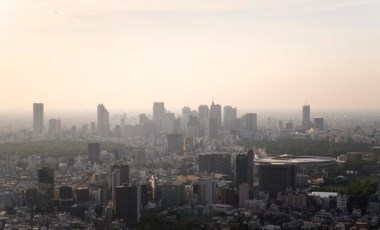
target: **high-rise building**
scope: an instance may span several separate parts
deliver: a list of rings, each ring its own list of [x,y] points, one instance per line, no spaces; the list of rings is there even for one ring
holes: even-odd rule
[[[218,104],[214,104],[214,101],[213,101],[210,108],[210,118],[212,118],[216,119],[217,129],[217,131],[218,133],[221,129],[222,114],[221,109],[221,105]]]
[[[42,103],[34,103],[33,106],[33,131],[35,135],[42,135],[44,131],[44,104]]]
[[[119,163],[115,163],[110,166],[111,174],[117,169],[119,170],[119,176],[118,181],[119,179],[119,184],[117,185],[128,185],[129,183],[129,179],[130,169],[128,164]]]
[[[228,131],[236,129],[237,110],[237,109],[230,106],[225,106],[224,109],[224,129]]]
[[[221,173],[229,176],[231,173],[231,154],[225,153],[211,153],[207,154],[200,154],[199,157],[199,172],[216,173]]]
[[[127,227],[135,228],[140,220],[141,195],[141,191],[140,186],[117,186],[115,190],[115,215],[117,219],[122,219],[126,223]]]
[[[89,143],[88,146],[88,158],[91,162],[92,164],[96,163],[100,163],[100,143]]]
[[[248,174],[247,176],[248,170],[248,156],[244,154],[238,154],[240,155],[236,155],[235,166],[235,182],[237,187],[240,185],[238,184],[247,183],[248,181]]]
[[[239,195],[239,207],[241,208],[245,207],[244,206],[245,201],[249,199],[249,187],[247,183],[243,183],[238,185]]]
[[[322,118],[314,118],[314,129],[318,129],[320,131],[324,131],[324,119]]]
[[[257,131],[257,114],[255,113],[248,113],[244,115],[243,120],[243,125],[245,130],[248,131]]]
[[[180,206],[182,199],[182,185],[177,185],[169,184],[167,185],[162,185],[161,208],[173,207],[177,207]]]
[[[89,188],[87,187],[78,187],[75,192],[76,200],[76,202],[80,204],[81,203],[85,203],[90,201],[90,199]]]
[[[54,211],[54,170],[53,168],[43,167],[38,170],[38,183],[37,187],[38,195],[37,193],[38,201],[38,210],[42,211],[43,212],[50,212]]]
[[[150,122],[150,121],[146,114],[139,114],[139,124],[142,125]]]
[[[209,120],[209,127],[208,131],[209,129],[208,137],[209,139],[213,139],[217,138],[218,134],[218,128],[217,119],[214,117],[210,117]]]
[[[284,191],[289,188],[295,189],[296,181],[296,165],[261,165],[259,168],[259,187],[260,191],[264,191],[269,193],[270,198],[276,199],[278,192]]]
[[[175,114],[170,112],[168,112],[164,115],[162,131],[165,133],[169,134],[173,134],[175,130]]]
[[[168,135],[167,136],[168,152],[176,153],[181,151],[183,149],[184,139],[183,135],[181,134],[170,134]]]
[[[49,135],[56,135],[60,133],[61,129],[61,123],[60,119],[50,119],[49,122],[49,127],[48,131]]]
[[[71,207],[73,204],[73,194],[72,187],[70,186],[61,186],[59,189],[59,198],[60,210],[63,211],[70,211]]]
[[[247,182],[251,189],[252,188],[254,187],[254,157],[254,153],[252,149],[249,149],[247,153],[247,158],[248,162],[247,167],[248,172],[247,173]]]
[[[103,137],[109,136],[110,131],[109,114],[108,110],[107,110],[103,104],[99,104],[97,107],[97,126],[98,134]]]
[[[200,105],[198,108],[199,122],[200,132],[200,136],[205,137],[207,137],[209,132],[208,133],[209,125],[209,107],[206,105]]]
[[[253,150],[249,150],[247,154],[240,154],[236,156],[235,167],[235,181],[238,188],[239,184],[246,183],[248,184],[250,188],[253,188],[254,172],[254,155]]]
[[[311,128],[310,110],[310,105],[305,105],[303,106],[302,121],[302,128],[305,130],[307,130]]]
[[[157,126],[157,130],[160,132],[162,131],[162,127],[164,118],[166,111],[164,104],[164,102],[154,102],[153,107],[153,121],[156,125]]]

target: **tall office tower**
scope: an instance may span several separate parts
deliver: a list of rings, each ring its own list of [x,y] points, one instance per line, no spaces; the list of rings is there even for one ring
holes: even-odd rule
[[[49,135],[55,135],[60,133],[61,129],[61,123],[60,119],[50,119],[49,122],[49,127],[48,131]]]
[[[153,121],[156,125],[157,127],[157,129],[160,133],[162,130],[162,125],[164,117],[166,112],[164,104],[164,102],[154,102],[153,107]]]
[[[237,110],[237,109],[230,106],[225,106],[224,109],[224,129],[228,131],[236,129]]]
[[[235,183],[238,188],[240,184],[249,182],[248,181],[248,156],[245,154],[238,154],[240,155],[236,155],[235,166]]]
[[[227,153],[212,153],[208,154],[203,154],[199,155],[199,172],[216,173],[221,173],[230,176],[231,172],[231,154]]]
[[[318,129],[320,131],[324,131],[324,119],[322,118],[315,118],[314,121],[314,129]]]
[[[42,103],[34,103],[33,106],[33,131],[35,135],[42,135],[44,131],[44,104]]]
[[[115,189],[115,215],[117,219],[122,219],[126,223],[127,227],[135,228],[140,220],[141,194],[141,190],[140,186],[117,186]]]
[[[38,170],[38,183],[37,187],[38,193],[37,195],[38,199],[38,210],[42,211],[43,212],[50,212],[54,211],[54,170],[53,168],[43,167]]]
[[[110,185],[111,185],[110,189],[112,196],[112,202],[115,204],[116,200],[115,189],[115,187],[120,186],[128,186],[129,184],[129,166],[128,164],[116,163],[110,165],[111,178]],[[114,207],[114,212],[116,212],[115,206],[114,204],[113,209]]]
[[[172,207],[176,207],[180,206],[181,202],[183,198],[182,193],[182,185],[166,184],[167,185],[162,185],[162,186],[161,207],[164,208]]]
[[[92,164],[97,163],[97,164],[100,163],[100,143],[89,143],[88,146],[88,158],[91,162]]]
[[[99,104],[97,107],[97,126],[98,134],[103,137],[104,137],[108,136],[110,131],[109,114],[108,110],[107,110],[103,104]]]
[[[192,113],[191,108],[186,106],[182,108],[182,112],[181,125],[181,133],[186,133],[187,129],[188,121],[189,123],[189,118]]]
[[[183,135],[181,134],[171,134],[167,135],[168,152],[174,153],[178,153],[179,152],[183,149],[184,139]]]
[[[142,125],[150,122],[150,121],[146,114],[139,114],[139,124]]]
[[[73,194],[72,187],[70,186],[61,186],[59,189],[59,198],[60,210],[63,211],[70,211],[73,204],[74,199],[73,198]]]
[[[186,135],[190,137],[199,137],[199,132],[200,134],[199,127],[199,120],[196,114],[194,113],[193,113],[189,116],[186,131]]]
[[[215,105],[213,100],[211,107],[210,108],[210,118],[215,118],[217,123],[217,131],[219,132],[221,129],[221,122],[222,118],[221,105],[217,104],[216,103]]]
[[[310,105],[305,105],[303,106],[302,121],[302,128],[305,130],[307,130],[311,128],[310,111]]]
[[[295,189],[296,181],[296,165],[261,165],[259,168],[259,190],[264,191],[269,193],[270,198],[276,199],[278,192],[284,191],[289,188]]]
[[[217,119],[213,117],[210,117],[209,120],[209,130],[208,137],[209,139],[213,139],[217,138],[218,134],[218,130]]]
[[[165,113],[163,123],[163,132],[169,134],[170,134],[174,133],[175,127],[175,114],[170,112],[166,112],[168,113]]]
[[[116,164],[111,164],[110,168],[111,172],[111,176],[116,169],[119,170],[118,179],[119,183],[118,183],[114,186],[119,185],[128,185],[129,183],[129,179],[130,169],[128,164],[118,163],[114,163]]]
[[[250,188],[253,188],[254,186],[254,154],[253,150],[249,149],[247,153],[247,162],[248,160],[247,168],[248,172],[247,173],[247,181]]]
[[[245,130],[250,131],[257,131],[257,114],[255,113],[246,113],[243,120]]]
[[[206,105],[200,105],[198,108],[199,120],[200,132],[200,136],[205,137],[209,136],[208,135],[209,121],[209,107]]]
[[[90,201],[90,199],[89,188],[87,187],[78,187],[75,192],[76,199],[76,203],[80,204],[81,203],[85,203],[89,201]]]
[[[194,192],[197,194],[198,194],[198,199],[202,204],[207,203],[215,203],[216,184],[215,180],[211,177],[207,178],[198,178],[198,180],[196,182],[194,187],[195,187],[197,191]]]

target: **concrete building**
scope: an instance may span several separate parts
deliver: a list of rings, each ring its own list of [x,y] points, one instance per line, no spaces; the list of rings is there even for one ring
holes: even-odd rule
[[[213,101],[210,107],[210,118],[212,118],[216,119],[217,131],[218,133],[221,129],[221,124],[222,118],[221,105],[213,103],[215,102]]]
[[[248,156],[245,154],[238,154],[240,155],[236,155],[235,166],[235,181],[237,188],[240,184],[244,183],[247,183],[248,181],[248,174],[247,176],[248,170]]]
[[[33,106],[33,131],[35,135],[42,135],[44,131],[44,104],[42,103],[34,103]]]
[[[140,221],[141,213],[141,191],[140,186],[117,186],[115,190],[115,212],[116,218],[121,219],[126,223],[127,227],[133,228],[137,227],[138,222]]]
[[[310,110],[310,105],[305,105],[303,106],[302,115],[302,128],[305,130],[307,130],[311,128]]]
[[[99,104],[97,107],[97,127],[98,135],[105,137],[109,136],[110,132],[109,111],[108,113],[108,111],[103,104]]]
[[[207,137],[209,132],[208,130],[209,128],[209,107],[206,105],[200,105],[198,108],[199,124],[200,132],[200,136],[205,137]]]
[[[322,118],[314,118],[314,129],[318,129],[320,131],[324,131],[324,119]]]
[[[98,163],[97,164],[101,163],[100,162],[100,143],[89,143],[88,146],[88,156],[89,162],[90,160],[92,164]]]
[[[257,114],[255,113],[246,113],[243,118],[243,124],[244,130],[249,131],[257,131]]]
[[[231,154],[227,153],[211,153],[207,154],[203,154],[199,155],[199,172],[216,173],[221,173],[230,176],[231,172]]]
[[[230,106],[225,106],[224,109],[224,115],[223,119],[224,123],[224,128],[226,131],[235,130],[236,128],[237,110],[237,109]]]
[[[296,181],[296,165],[260,165],[259,170],[259,190],[262,191],[268,192],[270,197],[274,199],[277,197],[278,192],[284,191],[290,188],[295,189]]]
[[[37,193],[38,205],[38,209],[42,212],[50,212],[54,211],[54,170],[53,168],[43,167],[38,170],[38,183],[37,187],[38,195]]]
[[[153,121],[156,125],[159,133],[163,131],[163,123],[166,111],[164,104],[164,102],[154,102],[153,107]]]

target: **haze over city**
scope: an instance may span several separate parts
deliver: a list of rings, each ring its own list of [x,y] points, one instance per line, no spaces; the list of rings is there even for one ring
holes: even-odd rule
[[[282,110],[297,110],[306,102],[312,104],[316,110],[363,109],[378,110],[380,94],[380,35],[379,2],[370,0],[350,1],[216,1],[120,1],[47,1],[37,0],[33,1],[1,1],[0,6],[0,95],[3,99],[1,110],[7,112],[31,111],[31,103],[43,101],[47,110],[93,110],[98,103],[105,103],[110,110],[138,110],[151,111],[153,101],[164,101],[168,109],[179,110],[185,105],[195,109],[200,104],[210,104],[212,100],[222,105],[234,105],[239,109],[248,111],[261,109]]]

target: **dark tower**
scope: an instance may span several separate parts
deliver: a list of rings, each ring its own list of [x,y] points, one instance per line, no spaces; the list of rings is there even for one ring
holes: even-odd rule
[[[239,187],[239,184],[248,182],[248,159],[247,155],[243,154],[240,154],[236,156],[235,167],[235,182],[237,187]]]
[[[38,170],[38,197],[38,210],[39,210],[43,212],[50,212],[54,211],[54,170],[53,168],[43,167]]]
[[[98,163],[100,163],[100,143],[89,143],[88,146],[88,158],[91,162],[91,164]]]

